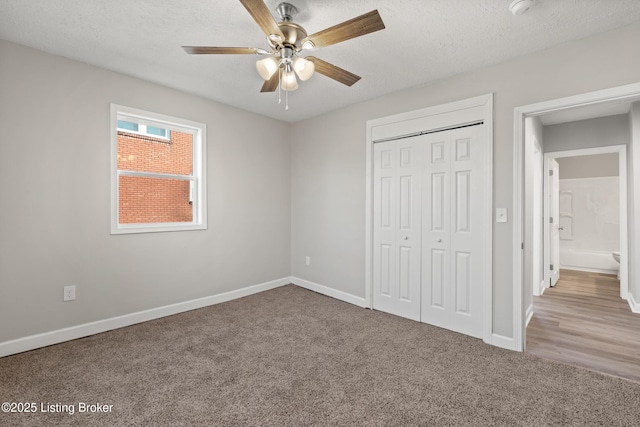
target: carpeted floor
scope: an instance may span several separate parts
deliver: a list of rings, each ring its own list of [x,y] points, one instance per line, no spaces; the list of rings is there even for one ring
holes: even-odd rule
[[[640,423],[640,384],[486,345],[477,339],[378,312],[363,309],[290,285],[238,300],[0,359],[0,402],[35,402],[37,413],[0,413],[1,426],[148,426],[190,426],[245,425],[249,426],[360,425],[476,425],[584,425],[631,426]],[[112,405],[109,412],[95,413],[79,412],[80,403]],[[73,406],[74,414],[40,411],[44,409],[57,410],[56,404]]]

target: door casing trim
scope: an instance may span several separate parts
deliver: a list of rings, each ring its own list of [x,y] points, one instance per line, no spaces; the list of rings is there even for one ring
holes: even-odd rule
[[[524,261],[522,247],[524,240],[524,156],[525,126],[524,121],[527,116],[538,116],[550,112],[563,110],[581,106],[593,105],[614,100],[624,101],[634,99],[640,96],[640,82],[626,85],[535,103],[514,108],[514,130],[513,173],[514,180],[513,193],[513,239],[512,243],[513,263],[513,334],[512,349],[518,351],[524,351],[524,342],[526,321],[523,312]]]

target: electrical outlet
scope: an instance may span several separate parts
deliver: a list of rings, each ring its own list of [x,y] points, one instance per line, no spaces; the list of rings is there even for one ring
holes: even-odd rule
[[[306,266],[310,266],[311,264],[311,258],[308,256],[306,256],[305,259],[305,264]]]
[[[76,286],[65,286],[63,289],[63,301],[72,301],[76,299]]]

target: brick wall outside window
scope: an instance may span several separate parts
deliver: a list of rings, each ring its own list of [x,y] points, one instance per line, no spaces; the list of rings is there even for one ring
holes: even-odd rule
[[[192,222],[193,212],[190,202],[190,181],[126,176],[121,176],[119,184],[119,220],[121,224],[173,222]],[[193,167],[192,156],[193,143],[191,134],[171,131],[171,141],[118,131],[118,169],[184,175],[191,175]]]

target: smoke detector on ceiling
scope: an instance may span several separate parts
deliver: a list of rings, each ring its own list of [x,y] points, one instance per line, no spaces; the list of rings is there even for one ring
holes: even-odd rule
[[[525,13],[533,6],[534,2],[533,0],[514,0],[509,4],[509,9],[513,15],[517,16],[521,15]]]

